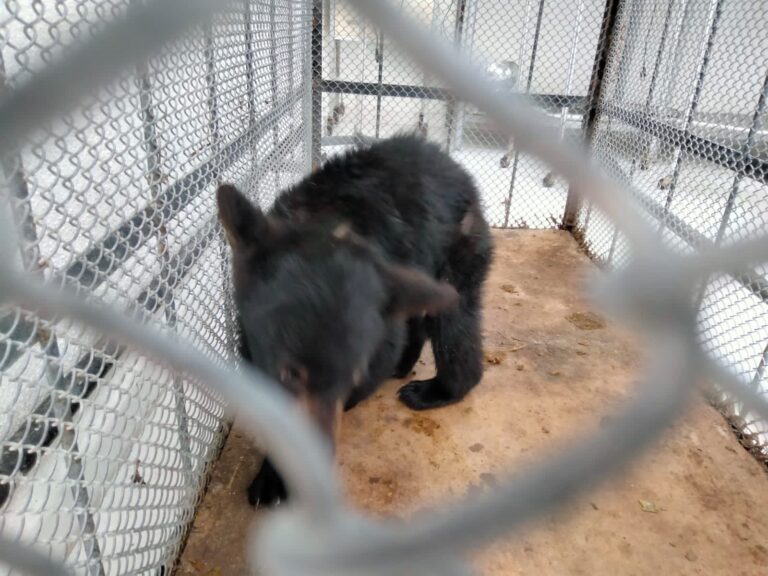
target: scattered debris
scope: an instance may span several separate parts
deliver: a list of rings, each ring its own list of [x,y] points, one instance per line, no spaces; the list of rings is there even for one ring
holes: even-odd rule
[[[640,499],[639,502],[642,511],[650,513],[659,513],[661,510],[654,502]]]
[[[691,562],[695,562],[698,558],[697,554],[693,551],[689,550],[684,555],[687,560]]]
[[[591,312],[574,312],[566,317],[566,320],[580,330],[596,330],[605,328],[605,322],[597,315]]]
[[[140,472],[140,461],[138,458],[135,463],[135,471],[131,479],[132,484],[146,485],[146,482],[143,478]]]
[[[658,188],[662,190],[665,190],[671,188],[673,181],[673,175],[667,175],[659,180],[658,184]]]
[[[483,450],[484,446],[480,443],[475,443],[468,448],[472,452],[479,452]]]
[[[598,507],[594,502],[590,502],[591,507],[596,511],[600,509]]]
[[[524,365],[522,364],[517,364],[516,367],[517,370],[520,371],[524,371]]]
[[[397,481],[391,478],[378,478],[378,480],[375,484],[377,485],[376,491],[377,497],[382,499],[383,502],[388,505],[393,502],[399,491],[399,485]]]
[[[484,358],[486,362],[491,365],[500,365],[504,360],[506,356],[505,352],[499,351],[488,351],[484,353]]]
[[[407,418],[403,421],[403,425],[413,431],[427,436],[432,437],[435,431],[440,428],[440,424],[428,417],[420,415],[416,415]]]
[[[548,373],[549,375],[554,377],[558,377],[562,375],[560,371],[549,371]]]
[[[554,173],[550,171],[545,176],[542,181],[543,186],[547,188],[551,188],[555,183],[555,175]]]
[[[510,284],[503,284],[501,287],[503,291],[504,291],[511,294],[518,294],[518,292],[514,285]]]
[[[541,426],[541,431],[545,434],[550,434],[550,430],[545,426]]]

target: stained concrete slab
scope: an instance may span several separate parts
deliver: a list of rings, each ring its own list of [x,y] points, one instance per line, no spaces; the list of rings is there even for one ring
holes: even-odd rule
[[[396,401],[396,391],[403,381],[389,381],[373,398],[345,415],[338,455],[339,469],[350,501],[373,515],[405,518],[417,511],[490,489],[505,476],[520,470],[534,459],[607,422],[613,409],[628,396],[641,365],[641,348],[631,336],[594,313],[582,296],[584,279],[593,266],[568,234],[556,231],[505,231],[496,233],[496,258],[486,291],[484,337],[486,370],[483,383],[458,406],[414,414]],[[487,576],[536,574],[633,575],[684,574],[757,576],[768,574],[768,477],[764,468],[741,447],[718,412],[696,397],[684,418],[667,430],[661,442],[623,473],[565,507],[472,555],[478,572]],[[259,464],[258,452],[236,425],[214,470],[210,488],[203,499],[179,567],[179,575],[236,575],[248,573],[244,557],[245,535],[252,522],[258,522],[263,513],[249,508],[244,492]],[[428,349],[417,366],[416,377],[428,377],[434,368]]]

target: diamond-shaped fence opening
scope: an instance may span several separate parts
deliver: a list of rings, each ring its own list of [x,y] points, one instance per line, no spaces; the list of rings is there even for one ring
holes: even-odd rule
[[[234,359],[236,343],[228,255],[216,218],[212,191],[220,181],[232,181],[266,209],[283,190],[333,155],[403,132],[417,133],[441,146],[473,174],[489,221],[496,228],[567,228],[596,262],[607,268],[628,269],[636,248],[599,205],[580,201],[570,181],[542,160],[522,150],[485,111],[457,97],[435,73],[421,68],[400,44],[341,0],[228,0],[155,51],[91,91],[74,106],[26,134],[1,160],[4,199],[19,234],[12,260],[32,276],[76,289],[80,294],[191,343],[204,356],[222,365]],[[605,171],[629,188],[640,218],[675,252],[691,255],[768,232],[768,142],[766,135],[768,84],[768,7],[760,0],[400,0],[398,9],[473,60],[504,98],[524,94],[545,114],[541,130],[570,148],[586,145]],[[209,472],[228,429],[224,396],[208,384],[169,369],[136,350],[66,318],[46,318],[10,304],[0,310],[0,535],[32,546],[82,574],[168,574],[179,553]],[[152,2],[69,0],[58,2],[5,2],[0,9],[0,93],[8,95],[57,65],[78,43],[87,43],[116,19]],[[764,265],[739,274],[713,274],[697,288],[699,345],[763,397],[768,387],[768,271]],[[768,425],[742,403],[722,394],[721,404],[754,454],[766,459]]]

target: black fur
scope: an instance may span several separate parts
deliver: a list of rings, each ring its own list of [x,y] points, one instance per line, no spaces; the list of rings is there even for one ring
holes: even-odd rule
[[[471,177],[439,148],[416,137],[399,136],[333,159],[301,182],[282,194],[266,217],[231,186],[223,184],[218,191],[219,213],[233,247],[233,274],[244,358],[279,380],[292,393],[311,402],[316,419],[328,430],[334,403],[343,401],[347,410],[370,395],[386,378],[410,375],[428,337],[432,343],[437,370],[434,378],[411,382],[400,389],[399,400],[416,411],[459,402],[482,378],[482,355],[480,325],[481,293],[493,252],[490,236]],[[285,496],[285,489],[271,465],[267,461],[249,490],[249,501],[265,504]]]

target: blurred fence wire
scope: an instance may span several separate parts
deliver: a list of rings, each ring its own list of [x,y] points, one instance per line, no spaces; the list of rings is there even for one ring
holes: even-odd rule
[[[0,561],[25,573],[50,574],[53,563],[88,574],[133,573],[166,566],[177,550],[217,445],[228,406],[237,406],[248,428],[274,458],[298,498],[263,521],[250,542],[251,559],[267,574],[467,574],[461,554],[565,502],[638,455],[679,413],[696,381],[708,377],[749,411],[768,421],[766,397],[709,358],[697,335],[697,295],[706,279],[723,271],[735,276],[768,260],[768,236],[708,247],[692,253],[675,252],[664,243],[630,189],[609,179],[581,148],[566,144],[545,115],[522,96],[510,99],[455,46],[413,22],[387,0],[349,0],[352,5],[459,101],[483,111],[513,140],[515,150],[542,159],[584,199],[609,218],[626,239],[630,256],[620,269],[594,278],[592,295],[597,306],[647,336],[649,362],[632,399],[606,427],[510,478],[493,492],[400,522],[368,519],[342,504],[327,449],[277,388],[249,368],[235,371],[221,361],[233,359],[226,259],[207,189],[224,178],[244,182],[252,196],[264,203],[309,168],[307,159],[318,152],[319,95],[308,88],[322,80],[310,63],[322,9],[322,2],[190,2],[158,1],[112,6],[117,15],[104,25],[101,9],[92,10],[94,27],[81,47],[50,62],[43,54],[39,70],[19,57],[16,71],[5,61],[5,85],[0,105],[0,145],[6,201],[0,216],[0,326],[7,337],[2,344],[3,384],[17,382],[8,413],[2,459]],[[116,156],[131,158],[127,179],[102,167]],[[109,227],[90,235],[87,225],[97,226],[103,197],[108,195]],[[97,143],[108,157],[96,154],[83,120],[100,119]],[[151,190],[139,203],[128,193],[132,175]],[[24,34],[8,41],[16,53],[42,49],[37,39],[22,48]],[[43,522],[49,510],[68,512],[53,530]],[[83,245],[58,264],[59,245]],[[133,525],[150,526],[137,541],[130,538]],[[46,467],[37,461],[46,450],[58,459]],[[147,406],[119,382],[142,389]],[[154,474],[159,489],[138,493]],[[50,25],[38,6],[30,21]],[[78,168],[71,173],[57,163],[62,157]],[[56,183],[67,193],[44,195]],[[128,126],[120,120],[139,103]],[[85,154],[68,156],[63,152],[73,146]],[[21,409],[36,417],[11,418]],[[110,380],[106,367],[123,371]],[[39,191],[43,205],[28,202]],[[608,58],[600,41],[597,59]],[[147,551],[138,561],[128,552]],[[132,82],[120,76],[132,68]]]

